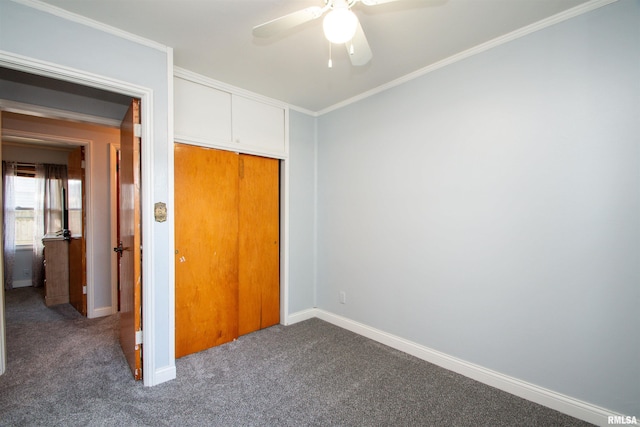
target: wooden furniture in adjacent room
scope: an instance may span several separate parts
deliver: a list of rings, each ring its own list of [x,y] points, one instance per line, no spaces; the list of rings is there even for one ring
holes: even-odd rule
[[[49,306],[66,303],[69,303],[69,263],[68,259],[69,243],[61,236],[51,235],[47,235],[43,237],[44,251],[45,277],[45,304]]]

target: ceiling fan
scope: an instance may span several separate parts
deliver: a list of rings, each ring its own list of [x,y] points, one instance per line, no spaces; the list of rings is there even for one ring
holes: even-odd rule
[[[281,32],[318,18],[327,13],[323,21],[323,28],[326,39],[334,44],[344,44],[347,49],[351,63],[355,66],[364,66],[372,59],[372,53],[366,37],[357,17],[350,9],[359,2],[367,6],[374,6],[379,4],[395,2],[402,0],[324,0],[325,6],[312,6],[283,16],[254,27],[253,32],[254,37],[269,37]],[[328,65],[331,67],[331,58]]]

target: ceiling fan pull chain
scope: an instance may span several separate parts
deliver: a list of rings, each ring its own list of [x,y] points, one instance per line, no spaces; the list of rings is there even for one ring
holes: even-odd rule
[[[331,47],[332,43],[330,41],[329,43],[329,53],[328,68],[332,68],[332,45]]]
[[[354,46],[352,42],[350,43],[350,47],[349,51],[350,55],[353,55],[354,53]]]

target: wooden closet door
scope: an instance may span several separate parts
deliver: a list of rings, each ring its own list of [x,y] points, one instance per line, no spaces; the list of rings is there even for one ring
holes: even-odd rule
[[[279,323],[280,299],[279,221],[280,214],[279,205],[279,160],[247,155],[240,155],[239,209],[239,334],[243,335]]]
[[[174,168],[175,172],[175,241],[176,251],[175,260],[176,302],[176,357],[194,353],[238,338],[238,157],[236,153],[179,144],[175,144]]]

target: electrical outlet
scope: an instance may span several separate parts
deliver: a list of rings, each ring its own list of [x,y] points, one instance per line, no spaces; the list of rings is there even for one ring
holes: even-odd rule
[[[340,291],[339,294],[339,300],[341,304],[346,304],[346,292],[344,291]]]

